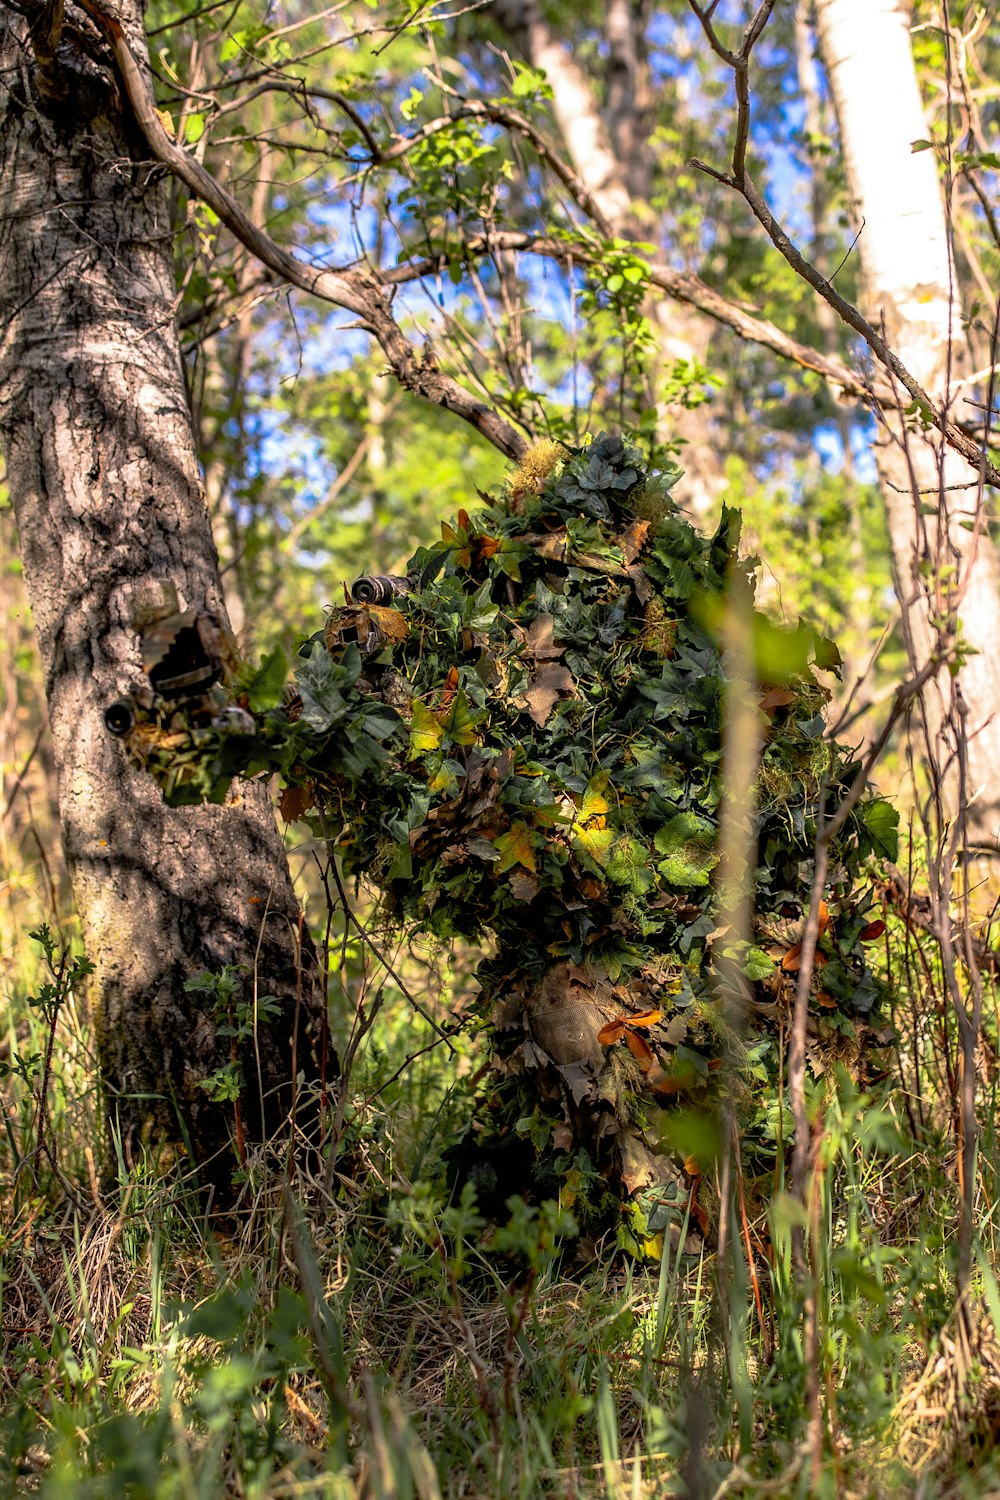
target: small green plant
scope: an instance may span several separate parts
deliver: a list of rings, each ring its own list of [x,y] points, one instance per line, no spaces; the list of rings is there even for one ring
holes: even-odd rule
[[[44,969],[48,976],[34,994],[27,996],[25,1002],[29,1013],[37,1017],[44,1035],[44,1050],[28,1052],[12,1050],[8,1061],[0,1061],[0,1083],[12,1077],[18,1078],[33,1101],[34,1116],[29,1135],[35,1143],[25,1154],[19,1149],[7,1111],[3,1110],[5,1130],[15,1163],[15,1182],[26,1167],[30,1167],[33,1183],[38,1186],[38,1165],[43,1158],[47,1159],[54,1171],[58,1171],[57,1144],[47,1127],[47,1105],[57,1027],[61,1011],[70,997],[93,971],[93,963],[57,943],[47,923],[29,932],[30,939],[39,945]]]
[[[214,1102],[233,1104],[237,1155],[242,1167],[246,1165],[244,1121],[241,1101],[246,1087],[245,1070],[240,1057],[242,1046],[252,1040],[259,1024],[275,1020],[281,1013],[281,1001],[270,995],[245,997],[246,966],[228,964],[216,972],[205,971],[186,980],[185,991],[206,993],[213,997],[217,1036],[229,1039],[230,1058],[198,1084]]]

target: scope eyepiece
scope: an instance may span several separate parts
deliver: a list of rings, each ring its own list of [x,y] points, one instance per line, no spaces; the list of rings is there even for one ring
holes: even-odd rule
[[[136,715],[134,706],[130,699],[122,697],[116,700],[105,709],[103,716],[106,727],[113,736],[120,738],[125,736],[134,726],[136,722]]]
[[[389,605],[395,596],[411,592],[410,578],[393,575],[365,575],[357,580],[352,586],[351,591],[352,598],[359,604]]]

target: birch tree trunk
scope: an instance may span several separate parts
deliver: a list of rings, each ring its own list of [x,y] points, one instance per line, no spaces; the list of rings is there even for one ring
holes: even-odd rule
[[[969,363],[950,253],[946,214],[933,151],[912,153],[911,143],[928,135],[913,59],[909,29],[910,9],[904,0],[816,0],[817,29],[835,103],[850,190],[862,228],[859,244],[869,320],[884,320],[888,341],[927,392],[940,404],[952,404]],[[920,563],[934,560],[936,519],[920,513],[942,497],[943,559],[969,575],[960,615],[964,637],[975,651],[962,670],[962,687],[968,705],[970,841],[982,849],[996,853],[1000,816],[1000,559],[991,541],[968,527],[976,507],[977,487],[966,463],[917,431],[908,432],[904,446],[901,422],[889,413],[879,432],[876,457],[888,518],[899,590],[904,604],[920,595]],[[924,708],[931,739],[940,737],[945,690],[940,682],[930,685]],[[926,608],[915,603],[908,611],[916,649],[922,660],[932,647]]]
[[[91,998],[110,1110],[132,1151],[143,1141],[186,1139],[197,1160],[220,1156],[225,1176],[234,1105],[214,1103],[201,1082],[230,1058],[230,1040],[219,1038],[211,996],[185,992],[185,981],[200,971],[246,965],[246,999],[273,993],[282,1003],[278,1022],[260,1025],[242,1050],[242,1117],[251,1135],[275,1127],[290,1109],[295,1069],[309,1068],[308,1026],[319,1006],[311,948],[300,959],[298,911],[272,809],[263,788],[253,788],[225,807],[169,811],[149,778],[133,771],[103,725],[102,708],[140,676],[132,598],[153,580],[175,583],[182,607],[202,604],[224,616],[218,565],[199,477],[175,325],[171,227],[165,180],[124,121],[115,85],[96,44],[81,30],[45,35],[50,11],[29,20],[0,3],[0,63],[6,90],[0,95],[0,435],[5,445],[25,577],[41,651],[56,759],[63,842],[88,954],[97,966]],[[127,0],[120,14],[137,56],[146,57],[139,5]]]

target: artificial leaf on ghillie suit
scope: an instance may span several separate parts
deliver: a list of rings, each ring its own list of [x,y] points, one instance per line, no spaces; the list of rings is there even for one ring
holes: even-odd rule
[[[737,560],[739,516],[726,510],[716,535],[705,539],[676,510],[663,477],[644,472],[640,453],[617,438],[602,437],[580,451],[540,443],[482,510],[442,526],[442,542],[415,555],[405,579],[367,578],[300,652],[294,692],[278,703],[276,659],[245,679],[240,705],[255,712],[255,730],[224,718],[191,730],[184,750],[145,760],[173,802],[222,797],[233,773],[281,772],[285,815],[302,816],[331,841],[345,873],[374,882],[390,912],[444,938],[496,940],[476,971],[493,1066],[488,1092],[456,1159],[476,1182],[482,1201],[499,1203],[531,1182],[596,1226],[614,1208],[625,1244],[646,1251],[683,1220],[710,1230],[709,1130],[690,1125],[716,1116],[724,1090],[734,1103],[742,1144],[744,1181],[772,1182],[776,1155],[791,1133],[778,1101],[804,915],[810,896],[814,823],[822,783],[832,806],[858,771],[850,752],[824,739],[825,689],[814,669],[836,670],[836,648],[807,630],[781,631],[756,613],[763,750],[757,778],[753,940],[738,943],[720,918],[713,883],[721,786],[724,668],[716,629],[728,590],[752,588],[750,565]],[[863,1079],[875,1046],[882,987],[866,962],[868,856],[894,854],[895,812],[883,801],[867,797],[853,810],[833,848],[810,1015],[809,1056],[814,1075],[838,1061]],[[738,1028],[720,997],[716,968],[721,954],[746,977],[746,1005]]]

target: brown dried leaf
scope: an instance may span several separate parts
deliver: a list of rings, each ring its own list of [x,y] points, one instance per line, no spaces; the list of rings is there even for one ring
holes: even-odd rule
[[[301,786],[286,786],[282,791],[279,801],[279,810],[283,819],[287,822],[297,821],[314,803],[315,788],[311,782]]]
[[[402,642],[409,636],[409,626],[407,621],[400,611],[395,608],[370,604],[366,606],[368,614],[380,632],[390,642]]]
[[[656,1060],[653,1050],[643,1036],[626,1028],[624,1035],[624,1041],[643,1072],[648,1072]]]
[[[633,1194],[645,1187],[657,1182],[659,1178],[656,1159],[651,1151],[644,1144],[628,1131],[622,1131],[618,1139],[622,1168],[622,1179],[629,1194]]]
[[[553,639],[554,617],[548,613],[541,613],[533,619],[526,633],[526,644],[528,652],[536,661],[555,659],[562,655],[564,647],[556,644]]]
[[[628,572],[632,582],[638,602],[644,607],[653,598],[653,588],[643,567],[638,563],[631,563],[628,567]]]
[[[511,870],[508,876],[508,884],[516,901],[528,903],[537,895],[539,887],[537,877],[525,869],[517,868]]]
[[[625,1025],[624,1018],[619,1017],[603,1025],[598,1033],[598,1041],[605,1046],[618,1044],[625,1032]]]
[[[668,1044],[675,1046],[682,1042],[686,1037],[688,1024],[686,1018],[679,1013],[671,1019],[665,1030],[665,1039]]]
[[[553,662],[545,662],[534,675],[524,694],[529,713],[536,725],[543,727],[548,720],[556,703],[561,695],[571,696],[575,694],[576,682],[567,667]]]
[[[627,564],[633,563],[645,544],[650,528],[651,522],[647,519],[635,519],[616,540],[616,545],[622,550]]]

